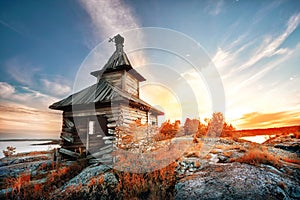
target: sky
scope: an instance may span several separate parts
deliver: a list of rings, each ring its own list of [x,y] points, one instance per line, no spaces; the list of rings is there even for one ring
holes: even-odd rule
[[[72,0],[10,1],[0,0],[0,138],[59,138],[61,124],[61,112],[48,109],[49,105],[71,94],[76,88],[76,81],[81,78],[86,85],[97,81],[93,77],[81,71],[92,55],[99,55],[90,62],[94,63],[91,69],[101,69],[115,48],[107,40],[117,34],[143,27],[154,27],[173,32],[190,39],[200,46],[212,62],[220,78],[224,92],[224,103],[225,119],[239,129],[276,127],[300,124],[300,66],[300,1],[294,0],[267,1],[243,0],[172,1],[94,0]],[[141,87],[141,98],[162,109],[166,114],[165,119],[180,119],[191,117],[203,119],[215,111],[212,105],[212,94],[218,93],[205,85],[209,78],[198,75],[184,66],[183,60],[177,60],[169,55],[164,56],[164,52],[158,51],[153,52],[144,50],[139,53],[129,53],[131,63],[147,80]],[[130,50],[134,41],[125,38],[125,51]],[[94,51],[96,46],[100,49],[105,45],[111,46],[107,51]],[[189,48],[187,44],[176,42],[178,48]],[[152,38],[162,41],[164,37],[158,35]],[[140,45],[137,38],[135,45]],[[195,101],[199,106],[195,108]],[[151,84],[155,80],[157,84]]]

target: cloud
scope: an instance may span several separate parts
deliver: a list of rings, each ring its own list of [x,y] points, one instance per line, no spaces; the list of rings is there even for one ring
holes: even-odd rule
[[[0,82],[0,97],[4,98],[8,98],[11,97],[12,93],[13,95],[15,91],[15,88],[9,84],[4,82]]]
[[[144,41],[142,31],[138,30],[140,23],[131,7],[121,0],[88,0],[90,1],[80,0],[82,6],[90,17],[91,21],[92,37],[87,36],[87,46],[93,49],[79,69],[77,73],[76,81],[73,86],[73,90],[76,91],[85,87],[91,83],[91,80],[89,75],[91,71],[91,67],[95,66],[95,70],[99,70],[99,63],[108,60],[109,56],[111,56],[113,52],[113,44],[108,44],[108,39],[118,34],[125,36],[125,43],[124,48],[128,56],[133,67],[142,65],[147,62],[146,56],[141,52],[133,51],[139,48]],[[103,39],[107,40],[103,43],[100,43]],[[100,67],[104,66],[105,62]],[[133,28],[135,30],[130,32]]]
[[[269,34],[264,36],[263,40],[259,39],[251,39],[252,35],[248,33],[243,34],[235,40],[226,46],[219,46],[212,59],[216,67],[222,72],[223,78],[230,78],[240,76],[242,70],[246,70],[249,68],[253,68],[256,64],[263,60],[266,61],[266,58],[272,57],[272,62],[277,59],[281,59],[280,55],[281,56],[286,56],[293,53],[296,48],[294,50],[286,48],[279,48],[289,36],[295,31],[298,26],[300,22],[300,13],[292,15],[286,23],[286,27],[282,33],[275,37]],[[258,66],[254,71],[259,68]]]
[[[70,83],[63,77],[46,75],[41,73],[41,69],[23,59],[15,57],[15,58],[8,60],[5,64],[6,69],[8,73],[13,79],[15,81],[22,85],[35,90],[43,91],[52,96],[57,97],[62,97],[70,93],[71,91]]]
[[[226,93],[227,110],[226,117],[240,128],[247,128],[279,126],[299,123],[299,117],[294,116],[294,112],[280,116],[271,114],[283,110],[289,110],[297,105],[299,90],[295,88],[298,80],[291,77],[299,71],[294,68],[292,63],[297,63],[300,50],[300,43],[288,47],[282,46],[285,42],[295,31],[299,26],[300,20],[300,12],[290,16],[285,25],[279,32],[275,33],[266,32],[263,37],[253,38],[252,30],[248,30],[236,39],[223,46],[219,46],[212,59],[214,63],[220,72]],[[243,119],[240,117],[245,113],[251,113]],[[253,30],[260,27],[252,27]],[[264,114],[271,113],[270,115]]]
[[[46,110],[47,110],[49,105],[58,100],[57,98],[50,96],[23,86],[19,87],[18,86],[18,90],[13,86],[5,82],[0,82],[0,99],[3,103],[3,101],[10,102],[21,103],[30,107],[35,108]]]
[[[29,87],[21,86],[16,87],[8,83],[4,82],[0,82],[0,133],[11,133],[16,134],[14,137],[22,137],[22,135],[31,134],[36,132],[40,134],[44,133],[47,135],[37,135],[37,137],[44,138],[42,137],[49,138],[58,137],[59,131],[61,127],[61,121],[60,112],[49,110],[48,106],[59,99],[56,98],[31,89]],[[10,137],[10,134],[6,134],[5,138],[6,137]]]
[[[9,75],[16,81],[22,84],[29,85],[33,85],[35,75],[40,70],[39,68],[32,65],[32,64],[27,62],[22,59],[18,58],[14,58],[9,60],[4,64]]]
[[[245,114],[239,119],[235,121],[239,124],[238,125],[239,129],[248,128],[261,128],[274,127],[278,127],[292,125],[299,125],[300,121],[299,110],[295,110],[293,111],[287,111],[270,113],[266,113],[254,112],[246,114]]]
[[[24,137],[28,138],[28,136],[34,137],[45,138],[59,138],[59,133],[61,126],[61,114],[57,112],[53,111],[44,111],[37,109],[25,106],[21,104],[15,103],[4,103],[2,102],[0,106],[0,135],[2,139],[2,137],[13,138],[11,137],[20,138],[24,138]]]
[[[132,9],[128,6],[122,1],[118,0],[109,0],[111,1],[103,0],[88,0],[90,1],[81,0],[80,2],[84,9],[86,10],[90,17],[94,28],[94,34],[97,40],[102,39],[116,35],[116,34],[127,30],[136,28],[140,27],[137,18],[133,14]]]
[[[255,50],[253,54],[248,61],[238,68],[238,71],[240,71],[247,68],[252,66],[264,58],[269,57],[271,57],[279,53],[282,53],[287,50],[283,49],[279,49],[280,46],[289,36],[291,34],[295,31],[299,24],[300,20],[300,13],[299,13],[290,17],[290,18],[287,23],[285,31],[280,35],[274,39],[272,41],[272,37],[270,36],[265,37],[265,38],[260,46]]]
[[[254,15],[253,19],[254,23],[253,24],[259,23],[262,19],[263,19],[272,11],[278,7],[283,3],[284,3],[285,0],[279,0],[275,1],[271,1],[267,3],[270,3],[264,7],[263,7]]]
[[[43,83],[44,88],[48,93],[57,97],[59,97],[67,95],[71,92],[71,87],[66,83],[64,83],[60,80],[50,81],[46,79],[41,79],[42,85]]]
[[[271,35],[266,35],[262,41],[260,39],[250,40],[251,35],[247,34],[244,34],[232,42],[227,46],[223,47],[219,46],[212,59],[213,62],[220,72],[225,84],[228,82],[236,82],[236,89],[240,89],[246,85],[254,82],[263,77],[268,72],[284,62],[285,62],[295,55],[295,53],[299,51],[299,45],[293,48],[279,48],[283,43],[296,29],[299,25],[300,21],[300,13],[290,16],[286,24],[286,27],[281,34],[273,39]]]
[[[300,50],[300,45],[297,45],[295,49],[291,50],[284,50],[284,56],[280,57],[282,58],[275,59],[272,61],[271,61],[265,65],[264,65],[263,69],[262,69],[258,71],[254,74],[249,76],[238,84],[234,89],[234,90],[238,90],[256,81],[261,78],[273,69],[279,65],[290,59],[293,56]]]
[[[224,0],[219,0],[217,1],[209,1],[209,4],[205,7],[205,11],[209,14],[213,16],[219,15],[221,13],[224,6]]]
[[[0,24],[1,24],[6,27],[15,32],[21,35],[24,35],[22,32],[15,27],[8,23],[0,19]]]

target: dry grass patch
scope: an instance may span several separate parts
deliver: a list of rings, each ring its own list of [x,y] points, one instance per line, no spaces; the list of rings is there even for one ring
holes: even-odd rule
[[[7,192],[6,199],[44,199],[49,196],[49,194],[59,187],[60,187],[66,182],[75,176],[83,169],[85,165],[81,163],[77,163],[71,164],[73,165],[58,167],[54,170],[50,171],[46,176],[46,182],[42,184],[40,183],[32,183],[32,177],[30,176],[30,172],[22,174],[15,178],[11,177],[6,180],[6,188],[12,188],[12,192]],[[41,168],[47,167],[42,165],[41,165]]]
[[[168,199],[172,198],[172,191],[176,181],[175,176],[175,169],[177,164],[174,162],[169,165],[161,169],[146,173],[132,173],[128,172],[114,171],[119,181],[118,185],[115,188],[117,199],[158,199],[156,198],[163,199]]]
[[[31,177],[29,172],[25,173],[23,173],[18,176],[19,177],[13,178],[8,178],[5,180],[7,189],[10,188],[12,189],[11,195],[8,194],[10,193],[7,193],[7,197],[12,196],[18,196],[22,195],[24,198],[26,195],[26,191],[22,190],[23,187],[28,185],[30,182]]]
[[[279,168],[283,165],[280,162],[280,158],[271,154],[270,152],[257,148],[256,148],[248,150],[242,157],[241,157],[234,159],[232,159],[232,161],[254,165],[264,164],[271,165],[275,167]]]

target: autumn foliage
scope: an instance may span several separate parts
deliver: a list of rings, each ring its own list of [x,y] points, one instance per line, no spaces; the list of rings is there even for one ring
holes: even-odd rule
[[[198,119],[193,119],[187,118],[184,124],[184,131],[186,135],[194,135],[199,138],[204,136],[211,137],[233,137],[235,129],[232,124],[229,124],[224,121],[224,117],[222,113],[218,112],[213,114],[211,119],[206,118],[205,121],[207,123],[203,123]]]
[[[170,123],[169,119],[168,121],[164,122],[161,126],[159,130],[159,133],[154,136],[154,139],[157,141],[165,140],[174,138],[177,134],[180,128],[180,122],[181,121],[177,120],[173,123]]]

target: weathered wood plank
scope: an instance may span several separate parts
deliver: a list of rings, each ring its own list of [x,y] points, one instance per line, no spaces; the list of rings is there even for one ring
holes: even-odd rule
[[[111,148],[115,148],[114,147],[113,145],[108,145],[103,147],[102,148],[101,146],[100,151]]]
[[[94,157],[95,158],[100,158],[98,157],[102,156],[106,154],[110,154],[109,153],[113,152],[113,148],[112,147],[107,149],[106,149],[95,153],[88,156],[86,157],[89,159]]]
[[[68,155],[72,157],[78,158],[80,155],[80,154],[66,149],[62,148],[60,148],[59,151],[60,153]]]
[[[71,143],[75,142],[74,141],[73,137],[69,136],[62,135],[59,137],[66,141]]]
[[[104,144],[112,144],[113,142],[114,141],[108,140],[104,140]]]
[[[113,129],[108,129],[108,134],[113,135],[115,132]]]
[[[112,159],[113,158],[112,154],[104,154],[102,157],[102,159],[107,159],[111,158]]]
[[[73,128],[74,127],[74,123],[69,119],[65,118],[63,118],[63,123],[69,128]]]
[[[106,140],[112,140],[116,139],[115,136],[105,136],[101,139]]]
[[[117,127],[117,124],[115,123],[108,123],[107,126],[109,128],[113,128]]]
[[[73,132],[73,129],[71,128],[62,128],[63,133],[64,132],[71,133]]]
[[[114,116],[106,119],[108,120],[106,121],[111,122],[116,122],[119,118],[116,116]]]
[[[110,163],[114,160],[112,158],[102,159],[98,158],[100,159],[89,159],[89,163],[91,164],[100,163]]]

